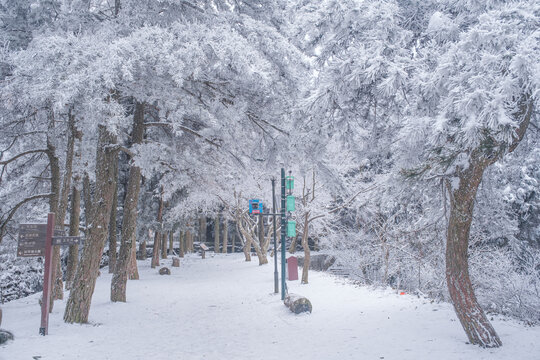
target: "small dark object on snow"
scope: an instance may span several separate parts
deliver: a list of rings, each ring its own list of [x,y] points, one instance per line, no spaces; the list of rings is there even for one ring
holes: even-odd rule
[[[160,275],[170,275],[171,273],[169,269],[170,268],[164,267],[160,269],[159,272]]]
[[[0,329],[0,344],[2,344],[8,341],[9,340],[13,340],[14,338],[13,334],[11,332],[4,330]]]
[[[298,314],[304,312],[312,312],[312,305],[310,301],[306,298],[302,296],[294,294],[289,294],[284,298],[284,303],[293,313]]]
[[[179,267],[180,265],[180,259],[176,257],[173,257],[172,260],[172,266],[175,267]]]

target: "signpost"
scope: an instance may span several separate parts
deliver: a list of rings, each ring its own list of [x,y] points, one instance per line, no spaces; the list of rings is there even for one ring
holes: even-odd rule
[[[287,222],[287,212],[290,213],[295,210],[294,197],[292,194],[294,187],[294,176],[289,176],[285,177],[285,171],[282,167],[281,172],[281,212],[276,214],[275,193],[275,179],[271,178],[272,186],[272,213],[263,213],[262,201],[258,199],[249,200],[249,215],[257,214],[260,216],[273,216],[273,224],[274,230],[273,234],[274,242],[274,290],[275,294],[279,292],[277,262],[277,252],[276,215],[281,216],[281,293],[282,291],[281,299],[284,300],[286,291],[286,283],[285,279],[286,275],[286,251],[285,249],[287,236],[292,237],[296,236],[296,225],[295,221],[291,221]],[[288,190],[288,196],[286,196],[286,190]]]
[[[81,237],[77,236],[65,236],[64,231],[60,229],[55,229],[55,213],[48,213],[47,224],[19,224],[19,232],[17,254],[18,257],[26,257],[45,256],[44,269],[43,296],[42,300],[41,323],[39,331],[40,335],[48,335],[48,326],[51,290],[51,280],[52,246],[63,246],[81,244],[82,242]]]

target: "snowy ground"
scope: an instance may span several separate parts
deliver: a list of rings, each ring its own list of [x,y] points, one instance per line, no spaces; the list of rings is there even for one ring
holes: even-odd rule
[[[289,282],[290,291],[308,297],[313,305],[313,314],[293,315],[273,292],[273,263],[259,268],[256,260],[246,264],[241,253],[202,258],[194,256],[182,259],[180,268],[171,268],[172,276],[161,276],[146,262],[139,262],[141,280],[128,282],[128,303],[113,303],[109,301],[110,276],[105,269],[98,280],[90,314],[90,325],[66,325],[62,320],[65,301],[56,303],[50,318],[49,337],[38,336],[40,316],[38,294],[2,305],[4,312],[3,328],[13,331],[16,339],[0,347],[0,360],[35,359],[50,360],[69,359],[182,359],[262,359],[386,359],[452,359],[540,359],[540,327],[526,327],[511,320],[494,319],[493,323],[504,343],[501,349],[482,349],[465,343],[466,337],[449,304],[433,304],[426,300],[393,292],[359,287],[324,273],[310,272],[310,285],[300,285],[297,281]],[[170,267],[170,259],[161,262]]]

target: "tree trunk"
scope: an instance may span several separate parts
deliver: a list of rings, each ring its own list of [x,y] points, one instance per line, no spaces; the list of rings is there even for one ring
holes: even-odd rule
[[[81,199],[80,192],[75,185],[73,186],[72,191],[69,235],[72,236],[79,236],[80,214],[80,205]],[[71,289],[76,269],[78,263],[78,259],[79,245],[71,245],[69,248],[67,268],[66,275],[66,289]]]
[[[180,230],[179,235],[179,257],[182,258],[184,257],[185,251],[185,232],[182,230]]]
[[[61,190],[57,199],[58,203],[56,215],[59,223],[59,229],[64,230],[64,220],[66,216],[68,204],[68,198],[71,187],[75,137],[79,138],[75,125],[75,118],[70,108],[68,115],[68,137],[66,153],[65,170],[63,177],[63,181]],[[53,300],[59,300],[63,299],[63,289],[62,270],[60,262],[60,246],[53,247],[52,269],[52,273],[51,277],[54,282],[51,300],[50,310],[52,313],[53,305]],[[58,166],[58,158],[55,162],[57,168],[53,170],[53,166],[51,165],[52,182],[59,182],[54,186],[59,188],[60,180],[60,170]],[[56,148],[49,148],[49,141],[48,140],[48,147],[54,155]]]
[[[468,264],[468,245],[470,229],[473,216],[474,204],[478,187],[481,182],[483,173],[487,166],[486,162],[481,160],[476,157],[472,157],[468,168],[459,174],[459,187],[453,190],[447,181],[447,186],[450,193],[450,215],[447,232],[446,267],[446,276],[448,289],[457,315],[469,339],[470,343],[479,345],[483,347],[500,347],[502,343],[477,301],[469,275]]]
[[[151,263],[151,268],[155,268],[155,267],[160,265],[159,258],[159,250],[161,237],[161,233],[156,231],[154,238],[153,249],[153,255]],[[157,222],[160,223],[162,222],[162,218],[164,205],[163,198],[163,187],[161,187],[160,192],[160,199],[157,217]]]
[[[214,223],[214,253],[219,253],[220,251],[219,247],[220,243],[219,237],[220,235],[220,219],[219,214],[217,214]]]
[[[135,235],[132,239],[131,253],[130,258],[128,269],[128,274],[129,280],[139,280],[139,275],[137,263],[137,254],[136,241],[136,237]]]
[[[153,253],[151,265],[151,268],[155,268],[156,266],[160,266],[159,255],[159,251],[161,238],[161,234],[160,232],[156,232],[154,238],[153,249]]]
[[[310,251],[308,241],[309,219],[309,211],[305,213],[304,222],[304,227],[302,237],[302,244],[304,252],[304,262],[302,272],[301,284],[308,284],[308,274],[310,263]]]
[[[236,240],[237,236],[237,231],[233,231],[232,244],[231,243],[232,248],[231,252],[234,253],[235,253]],[[235,230],[237,229],[232,229]]]
[[[294,254],[296,251],[297,241],[297,237],[296,235],[293,239],[292,237],[291,243],[289,247],[289,253]]]
[[[206,243],[207,239],[206,234],[207,223],[206,216],[201,216],[199,222],[199,241],[202,243]]]
[[[127,278],[134,279],[139,279],[136,260],[136,246],[137,214],[141,180],[141,169],[131,163],[130,167],[128,181],[123,209],[121,243],[118,259],[111,282],[111,301],[116,302],[126,302],[126,294]],[[133,119],[132,140],[132,145],[142,143],[144,135],[144,104],[136,102]]]
[[[194,252],[194,234],[192,232],[188,231],[187,235],[188,235],[189,242],[189,246],[188,251],[192,253]]]
[[[174,232],[172,229],[169,234],[169,249],[168,253],[172,255],[173,255],[174,249]]]
[[[64,312],[64,321],[68,323],[87,323],[92,297],[99,270],[99,266],[108,232],[113,195],[116,182],[114,177],[113,164],[117,157],[117,152],[107,148],[115,142],[115,137],[102,125],[98,125],[98,137],[96,165],[96,186],[91,218],[81,260],[78,265],[72,289]]]
[[[139,251],[140,255],[139,260],[145,260],[147,259],[146,250],[147,252],[146,245],[147,244],[146,240],[142,241],[141,241],[139,245]]]
[[[162,236],[161,245],[161,258],[163,259],[167,259],[167,246],[168,232],[163,232]]]
[[[111,209],[111,216],[109,230],[109,264],[108,268],[109,273],[113,273],[117,259],[117,218],[118,196],[118,183],[114,191],[113,199],[113,203]],[[118,160],[115,160],[113,165],[114,169],[113,170],[115,174],[115,178],[118,179]]]
[[[223,244],[222,253],[226,254],[228,250],[227,248],[228,246],[228,220],[226,219],[224,219],[223,230]]]

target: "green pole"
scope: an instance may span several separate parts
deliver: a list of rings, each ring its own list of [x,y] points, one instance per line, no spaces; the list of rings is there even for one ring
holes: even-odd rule
[[[286,253],[285,249],[286,245],[286,199],[285,195],[286,191],[285,186],[285,172],[284,168],[281,168],[281,299],[284,300],[286,291],[285,289],[286,285],[285,280],[285,273]]]
[[[278,294],[279,290],[279,278],[278,274],[277,255],[277,236],[276,231],[277,233],[276,226],[276,205],[275,184],[276,180],[273,176],[271,180],[272,184],[272,199],[273,227],[273,231],[274,253],[274,293]]]

